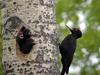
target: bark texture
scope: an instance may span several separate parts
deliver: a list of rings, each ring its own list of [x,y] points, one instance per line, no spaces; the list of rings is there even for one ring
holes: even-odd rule
[[[2,60],[3,64],[3,75],[60,75],[57,65],[58,48],[57,47],[57,33],[55,19],[55,10],[54,12],[55,6],[55,0],[3,0],[2,6],[1,8],[3,15],[3,21],[4,25],[3,32],[3,56]],[[33,42],[37,44],[34,46],[29,54],[22,54],[24,53],[20,52],[19,47],[16,41],[16,37],[18,30],[23,26],[25,26],[31,30],[33,35],[32,39],[35,41]]]

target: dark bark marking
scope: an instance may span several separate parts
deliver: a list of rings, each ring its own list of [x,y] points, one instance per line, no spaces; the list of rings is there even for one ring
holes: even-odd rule
[[[10,73],[14,73],[14,69],[10,69],[6,71],[6,75]]]
[[[2,1],[0,1],[0,9],[2,9],[6,7],[6,3]]]
[[[15,5],[18,3],[14,2],[12,3]]]
[[[11,47],[8,47],[8,49],[11,53]]]
[[[45,4],[43,0],[38,0],[40,1],[40,5],[52,8],[53,6],[54,8],[54,4],[50,3],[46,4],[48,3]]]

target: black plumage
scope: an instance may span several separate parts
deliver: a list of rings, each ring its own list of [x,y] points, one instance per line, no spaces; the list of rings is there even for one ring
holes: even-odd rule
[[[35,46],[35,43],[33,43],[33,39],[31,37],[32,35],[29,29],[24,27],[22,27],[18,33],[16,39],[17,42],[19,46],[21,52],[25,54],[28,54],[31,50],[34,44]]]
[[[74,51],[75,53],[76,46],[77,42],[76,44],[78,37],[79,39],[82,35],[81,31],[77,28],[70,29],[69,27],[70,31],[71,31],[71,34],[70,34],[64,38],[64,39],[60,45],[59,47],[60,51],[62,57],[61,60],[63,67],[61,74],[62,75],[66,74],[64,73],[68,74],[69,70],[69,68],[73,59]]]

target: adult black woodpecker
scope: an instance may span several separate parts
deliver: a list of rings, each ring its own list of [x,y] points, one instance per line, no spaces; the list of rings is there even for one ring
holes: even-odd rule
[[[77,39],[81,37],[82,36],[82,32],[79,30],[81,29],[75,28],[72,29],[67,26],[71,32],[71,34],[70,34],[64,38],[64,39],[59,46],[60,52],[62,57],[61,60],[63,67],[61,73],[61,75],[64,75],[65,73],[68,74],[69,70],[69,68],[73,59],[73,57],[77,44],[76,46],[77,40]]]

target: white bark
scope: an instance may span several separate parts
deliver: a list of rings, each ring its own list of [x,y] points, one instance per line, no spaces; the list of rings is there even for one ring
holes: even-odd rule
[[[4,75],[60,75],[59,71],[57,67],[57,58],[58,54],[57,41],[57,35],[55,19],[55,15],[54,8],[55,0],[4,0],[3,2],[4,4],[2,8],[3,16],[4,29],[3,42],[3,56],[2,60],[3,64],[3,71]],[[32,50],[29,54],[25,54],[21,53],[16,42],[16,34],[21,26],[23,26],[24,25],[26,26],[32,31],[33,35],[33,39],[36,44],[37,45],[33,46]],[[15,17],[7,22],[7,20],[13,16]],[[20,19],[17,19],[18,18]]]

